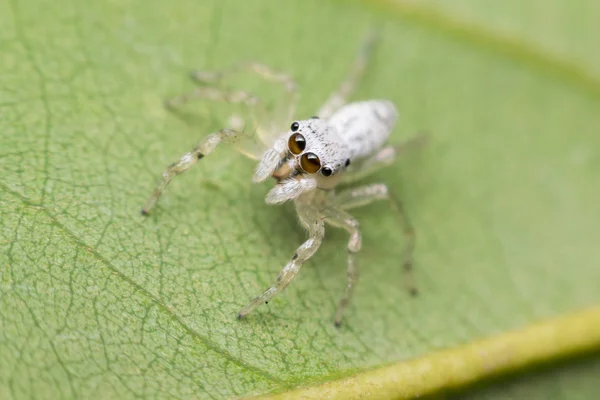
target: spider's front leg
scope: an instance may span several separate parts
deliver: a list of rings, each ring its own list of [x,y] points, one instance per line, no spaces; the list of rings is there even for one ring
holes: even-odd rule
[[[319,247],[324,237],[324,224],[318,209],[311,206],[297,204],[296,208],[300,222],[308,231],[309,237],[296,251],[292,258],[279,274],[275,283],[261,295],[255,298],[239,312],[238,318],[243,318],[259,306],[267,302],[285,288],[293,279],[299,271],[303,263],[313,256]]]
[[[182,173],[189,169],[205,156],[209,154],[222,142],[228,143],[235,142],[242,134],[232,129],[223,129],[209,135],[198,144],[192,151],[185,154],[181,157],[179,161],[172,164],[165,170],[159,183],[147,201],[142,210],[142,215],[148,215],[150,211],[158,201],[162,193],[171,181],[173,177]]]

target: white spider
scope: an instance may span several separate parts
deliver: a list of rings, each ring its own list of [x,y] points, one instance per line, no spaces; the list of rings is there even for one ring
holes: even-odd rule
[[[393,200],[386,185],[379,183],[336,191],[338,185],[351,183],[394,161],[397,155],[422,142],[422,135],[399,146],[384,146],[398,118],[396,107],[388,100],[372,100],[345,104],[364,70],[375,42],[375,35],[369,35],[359,54],[348,78],[317,112],[318,117],[294,121],[288,131],[279,134],[277,126],[281,121],[274,120],[268,125],[256,125],[250,132],[244,132],[244,122],[238,117],[232,117],[230,128],[213,133],[200,142],[196,148],[168,167],[162,175],[162,179],[142,210],[143,215],[147,215],[173,177],[187,170],[215,149],[220,142],[234,143],[247,140],[240,149],[245,155],[260,161],[253,175],[254,182],[262,182],[272,176],[278,182],[266,195],[266,204],[279,204],[290,200],[294,201],[299,220],[308,233],[309,238],[299,246],[291,259],[278,275],[276,282],[261,295],[255,298],[239,312],[238,318],[242,318],[262,304],[266,303],[289,284],[306,261],[315,254],[324,237],[326,223],[347,230],[350,235],[348,245],[347,284],[335,316],[335,325],[340,326],[343,313],[348,304],[358,277],[356,254],[362,247],[358,221],[345,210],[368,204],[376,200]],[[234,72],[249,70],[270,81],[283,84],[289,95],[287,121],[292,119],[296,102],[296,84],[288,75],[273,71],[265,65],[250,62],[237,65],[221,73],[193,72],[192,77],[201,84],[217,81]],[[168,100],[167,106],[173,107],[198,98],[246,104],[256,117],[255,111],[265,112],[257,98],[245,91],[229,91],[200,85],[194,92]],[[403,223],[406,240],[403,267],[408,274],[412,267],[413,231],[400,202],[395,200],[390,202],[397,210]],[[412,294],[417,292],[409,279],[409,287]]]

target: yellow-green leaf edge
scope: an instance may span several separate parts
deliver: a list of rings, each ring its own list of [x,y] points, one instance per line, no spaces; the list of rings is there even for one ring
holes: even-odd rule
[[[483,26],[460,20],[436,10],[429,6],[418,5],[400,0],[363,0],[403,19],[418,23],[461,39],[487,49],[503,54],[508,57],[515,59],[544,71],[558,75],[578,88],[595,95],[600,95],[600,80],[590,71],[576,63],[551,54],[525,42],[519,38],[512,38],[507,35],[498,33]]]
[[[430,353],[422,357],[389,365],[342,379],[311,387],[307,387],[276,395],[252,398],[267,400],[287,399],[291,400],[334,399],[412,399],[450,389],[460,388],[484,379],[519,370],[540,363],[554,361],[600,349],[600,306],[536,323],[518,330],[512,331],[454,348]]]

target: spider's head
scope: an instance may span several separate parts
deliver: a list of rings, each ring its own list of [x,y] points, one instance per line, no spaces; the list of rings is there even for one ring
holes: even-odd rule
[[[306,120],[296,121],[291,124],[287,144],[289,155],[297,173],[313,176],[318,182],[318,188],[332,188],[338,180],[339,172],[343,171],[349,164],[349,151],[346,144],[336,131],[323,120],[316,118]]]
[[[318,188],[327,189],[332,188],[338,183],[341,176],[340,172],[344,171],[349,164],[350,153],[347,145],[337,132],[324,121],[318,118],[293,121],[288,132],[282,136],[278,144],[283,148],[278,149],[279,157],[273,158],[276,148],[266,152],[260,165],[263,165],[270,162],[273,166],[271,175],[278,180],[278,184],[268,193],[266,201],[270,204],[281,203],[298,197],[301,193]]]

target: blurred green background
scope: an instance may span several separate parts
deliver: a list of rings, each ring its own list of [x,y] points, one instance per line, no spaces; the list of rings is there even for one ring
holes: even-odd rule
[[[315,383],[499,333],[542,319],[600,303],[599,239],[600,147],[600,55],[598,48],[600,6],[592,1],[400,1],[374,2],[299,0],[203,1],[181,0],[170,2],[130,0],[97,2],[13,0],[0,3],[0,398],[227,398],[287,389],[302,384]],[[138,212],[163,169],[207,133],[223,126],[231,106],[203,103],[188,106],[184,121],[163,109],[162,99],[192,89],[186,75],[193,68],[216,70],[241,60],[255,59],[292,74],[301,86],[299,118],[310,116],[341,81],[365,32],[375,25],[382,31],[382,42],[354,98],[389,98],[401,109],[401,120],[390,141],[398,144],[420,130],[430,131],[430,144],[369,180],[386,182],[402,197],[417,232],[416,277],[422,296],[412,300],[403,289],[401,265],[402,233],[396,218],[384,205],[356,211],[362,227],[361,278],[343,328],[336,330],[331,321],[345,282],[345,233],[329,230],[323,246],[283,294],[241,323],[234,319],[239,308],[269,285],[304,237],[291,206],[267,207],[263,200],[270,184],[251,185],[252,163],[223,148],[172,184],[152,217],[143,219]],[[591,361],[511,381],[510,391],[498,386],[477,389],[472,398],[535,398],[590,399],[600,390],[598,357]],[[232,81],[276,105],[280,89],[244,75]]]

